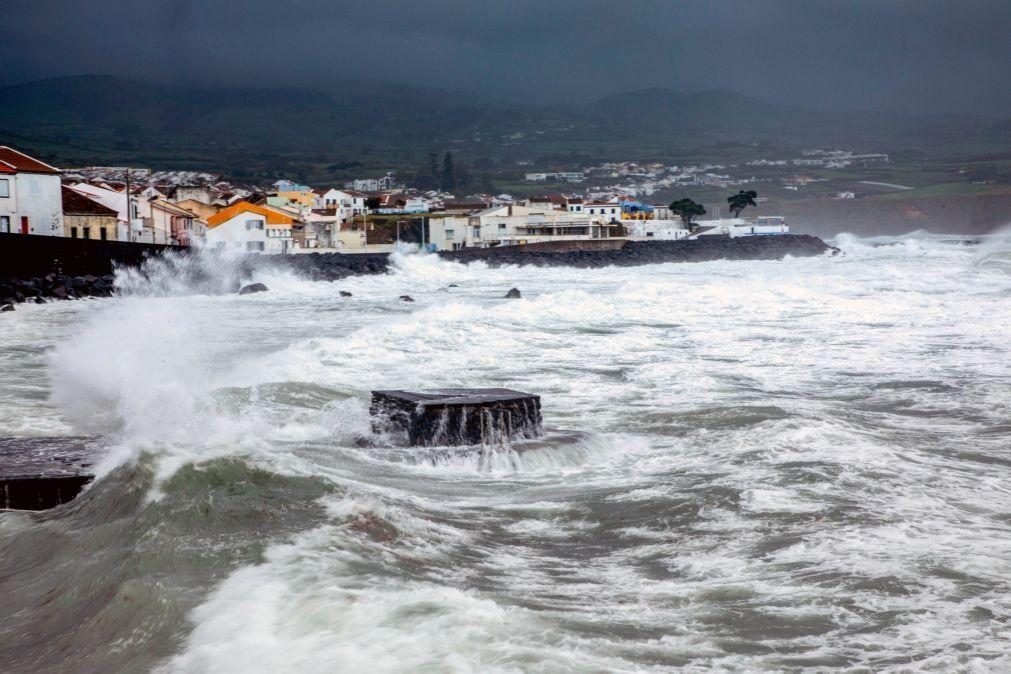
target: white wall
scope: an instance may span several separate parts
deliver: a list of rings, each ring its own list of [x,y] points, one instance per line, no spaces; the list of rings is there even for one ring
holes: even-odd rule
[[[222,249],[233,252],[246,253],[280,254],[290,252],[293,248],[290,226],[267,225],[265,216],[251,212],[243,212],[216,226],[207,229],[206,240],[208,247]],[[247,228],[247,221],[257,223],[258,227],[251,229]],[[262,251],[258,246],[249,244],[262,244]]]
[[[690,233],[679,220],[626,220],[621,223],[629,230],[632,237],[637,238],[649,238],[655,240],[675,240],[688,237]]]
[[[0,197],[0,217],[9,218],[9,232],[22,233],[22,218],[28,217],[28,233],[37,235],[64,236],[64,225],[62,207],[61,182],[58,175],[22,173],[0,175],[0,179],[8,180],[9,197]]]
[[[17,183],[13,174],[0,174],[0,180],[5,181],[7,197],[0,197],[0,232],[7,233],[20,232],[20,219],[16,217],[17,213]]]

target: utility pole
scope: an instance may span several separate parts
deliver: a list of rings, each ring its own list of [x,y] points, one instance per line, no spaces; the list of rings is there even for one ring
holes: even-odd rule
[[[130,178],[130,168],[126,166],[125,173],[126,210],[127,230],[127,241],[132,241],[132,200]]]

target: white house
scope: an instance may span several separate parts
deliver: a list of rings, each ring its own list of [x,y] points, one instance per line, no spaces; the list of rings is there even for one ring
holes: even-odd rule
[[[661,220],[655,219],[648,219],[638,220],[630,219],[622,222],[629,232],[629,238],[636,239],[663,240],[677,240],[691,237],[691,232],[682,223],[680,219],[665,219]]]
[[[246,202],[239,202],[208,218],[207,222],[206,243],[209,248],[240,253],[269,254],[281,254],[293,252],[295,247],[293,236],[297,219],[278,210],[264,207]]]
[[[434,219],[429,220],[429,241],[441,250],[454,250],[466,247],[485,247],[547,241],[607,238],[612,236],[613,226],[607,215],[596,214],[591,218],[589,214],[516,205],[502,205],[467,215]]]
[[[316,207],[320,209],[338,209],[343,221],[351,217],[363,214],[366,208],[365,201],[368,197],[364,193],[354,190],[346,190],[330,189],[318,197]]]
[[[99,186],[86,183],[75,183],[70,188],[107,207],[117,211],[119,223],[116,240],[135,242],[164,244],[170,241],[170,229],[163,227],[159,230],[152,207],[153,200],[144,195],[146,190],[132,191],[128,201],[126,190],[119,190],[104,184]],[[129,214],[127,213],[129,200]]]
[[[60,170],[6,146],[0,146],[0,233],[15,233],[57,236],[64,236],[64,231]]]

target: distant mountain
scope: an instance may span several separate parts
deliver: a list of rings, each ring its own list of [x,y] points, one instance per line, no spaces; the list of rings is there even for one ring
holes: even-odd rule
[[[353,86],[332,93],[294,89],[228,89],[157,85],[97,75],[59,78],[0,87],[0,140],[19,144],[64,164],[133,161],[163,168],[206,168],[259,176],[282,172],[298,175],[318,175],[327,167],[352,160],[399,166],[427,161],[427,152],[450,149],[463,157],[530,158],[575,154],[600,160],[660,155],[676,147],[689,148],[716,141],[769,142],[780,144],[841,144],[864,148],[903,147],[962,138],[994,124],[991,120],[945,117],[919,117],[886,113],[828,113],[777,105],[724,90],[688,94],[665,89],[649,89],[608,96],[586,106],[550,107],[486,102],[468,94],[381,83]]]

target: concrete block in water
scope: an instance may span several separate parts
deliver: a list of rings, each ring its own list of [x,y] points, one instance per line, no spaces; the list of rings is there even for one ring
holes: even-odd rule
[[[35,510],[45,510],[73,500],[94,477],[90,469],[93,453],[82,438],[0,438],[0,509]]]
[[[516,439],[538,437],[541,432],[540,396],[512,390],[511,389],[435,389],[412,392],[397,390],[373,391],[371,410],[377,430],[385,426],[397,432],[405,432],[410,446],[440,446],[496,444]]]

